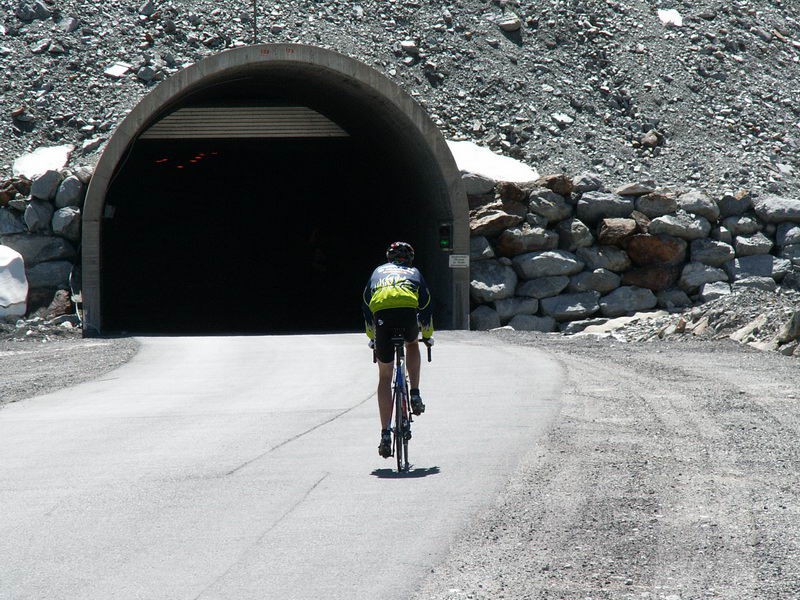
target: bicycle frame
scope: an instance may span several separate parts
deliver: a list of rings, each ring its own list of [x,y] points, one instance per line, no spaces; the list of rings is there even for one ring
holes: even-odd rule
[[[411,437],[411,424],[413,420],[409,404],[409,384],[405,366],[405,343],[403,338],[392,336],[395,353],[392,396],[394,404],[394,450],[397,463],[398,472],[407,471],[409,467],[408,454],[408,442]]]

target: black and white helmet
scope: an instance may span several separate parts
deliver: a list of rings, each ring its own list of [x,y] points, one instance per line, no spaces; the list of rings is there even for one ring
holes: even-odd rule
[[[412,266],[415,255],[413,247],[409,244],[401,241],[398,241],[391,244],[388,248],[386,254],[387,261],[396,264],[409,267]]]

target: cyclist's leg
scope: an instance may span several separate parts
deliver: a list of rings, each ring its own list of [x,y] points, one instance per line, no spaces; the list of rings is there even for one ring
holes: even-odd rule
[[[409,376],[410,384],[411,389],[419,389],[421,362],[419,343],[416,341],[412,342],[407,342],[405,345],[407,371]]]
[[[384,363],[378,360],[379,379],[377,393],[379,408],[379,414],[381,422],[381,428],[384,429],[390,427],[393,409],[391,387],[391,383],[393,371],[393,362]]]

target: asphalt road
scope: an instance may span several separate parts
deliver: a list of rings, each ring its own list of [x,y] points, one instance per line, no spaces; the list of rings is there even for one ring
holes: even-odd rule
[[[408,598],[446,554],[450,545],[482,510],[489,509],[520,459],[558,413],[562,367],[536,350],[453,332],[438,334],[433,363],[424,365],[422,390],[429,410],[416,421],[411,447],[412,473],[396,476],[392,461],[377,456],[379,426],[374,391],[376,373],[362,335],[262,337],[144,338],[141,350],[129,363],[94,381],[6,406],[0,415],[0,598],[16,600],[50,598],[131,599]]]

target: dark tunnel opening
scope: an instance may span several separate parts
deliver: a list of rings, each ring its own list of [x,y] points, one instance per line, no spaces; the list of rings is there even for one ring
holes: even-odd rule
[[[467,274],[449,267],[449,252],[440,249],[440,225],[457,223],[456,244],[462,254],[466,249],[466,204],[452,160],[441,136],[418,105],[399,88],[361,64],[331,52],[308,47],[262,46],[223,53],[185,71],[184,81],[166,80],[133,111],[109,144],[88,194],[84,233],[88,331],[166,334],[267,333],[357,331],[362,328],[361,294],[372,269],[384,261],[387,244],[406,239],[417,249],[417,263],[432,290],[434,318],[438,328],[462,327],[465,321]],[[301,54],[306,62],[254,59],[275,53]]]

